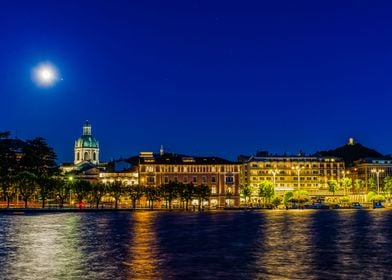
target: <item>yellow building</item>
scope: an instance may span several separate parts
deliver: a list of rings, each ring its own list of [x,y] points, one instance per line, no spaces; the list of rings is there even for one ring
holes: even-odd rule
[[[345,169],[345,165],[343,159],[332,157],[319,157],[297,156],[271,156],[259,157],[253,156],[243,162],[241,170],[241,177],[240,181],[242,186],[250,186],[253,190],[253,201],[257,200],[258,192],[260,186],[263,181],[272,181],[277,195],[282,194],[286,191],[299,190],[307,190],[311,196],[329,195],[327,181],[333,179],[339,181]]]

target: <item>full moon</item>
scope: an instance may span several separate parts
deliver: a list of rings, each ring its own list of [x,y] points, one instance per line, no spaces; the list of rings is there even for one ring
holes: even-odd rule
[[[59,79],[59,74],[57,69],[53,64],[46,62],[47,63],[42,63],[33,69],[33,79],[37,84],[38,86],[45,87],[49,87],[54,85]]]

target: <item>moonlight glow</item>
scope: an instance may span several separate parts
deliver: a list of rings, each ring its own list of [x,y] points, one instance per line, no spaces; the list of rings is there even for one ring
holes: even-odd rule
[[[57,69],[53,64],[49,63],[42,63],[37,66],[37,67],[33,69],[33,79],[37,84],[38,85],[42,87],[49,87],[54,85],[59,79],[59,74]]]

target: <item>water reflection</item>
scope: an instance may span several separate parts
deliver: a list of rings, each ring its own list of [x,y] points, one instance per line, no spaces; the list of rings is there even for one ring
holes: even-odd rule
[[[197,213],[142,212],[128,213],[81,213],[17,215],[0,215],[0,279],[352,279],[387,279],[392,265],[392,213],[387,210],[345,210],[333,211],[292,210],[288,211],[233,211]]]
[[[71,277],[78,274],[82,269],[79,262],[81,256],[78,251],[74,242],[75,235],[71,233],[67,235],[57,233],[65,230],[70,232],[77,222],[78,217],[66,217],[61,225],[58,220],[63,218],[61,214],[58,215],[52,215],[45,218],[47,224],[43,225],[33,216],[16,217],[7,220],[4,224],[3,230],[6,232],[2,238],[1,242],[2,246],[2,254],[0,258],[2,266],[3,275],[15,275],[13,276],[23,275],[23,277],[11,277],[9,278],[32,279],[36,279],[37,275],[41,275],[46,278],[50,279]]]
[[[129,245],[129,261],[123,261],[123,264],[127,266],[128,270],[127,274],[129,279],[161,279],[163,276],[160,271],[159,264],[163,256],[159,254],[157,249],[159,246],[157,241],[155,229],[154,228],[155,212],[141,212],[134,215],[133,235],[131,243]]]

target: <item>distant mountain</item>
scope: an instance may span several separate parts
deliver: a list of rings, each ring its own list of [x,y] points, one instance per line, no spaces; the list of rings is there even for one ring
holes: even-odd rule
[[[384,157],[382,154],[373,149],[364,146],[359,143],[350,143],[340,147],[339,147],[333,150],[324,151],[320,151],[315,154],[315,156],[331,156],[343,158],[347,167],[352,165],[354,161],[364,158],[377,158]]]

